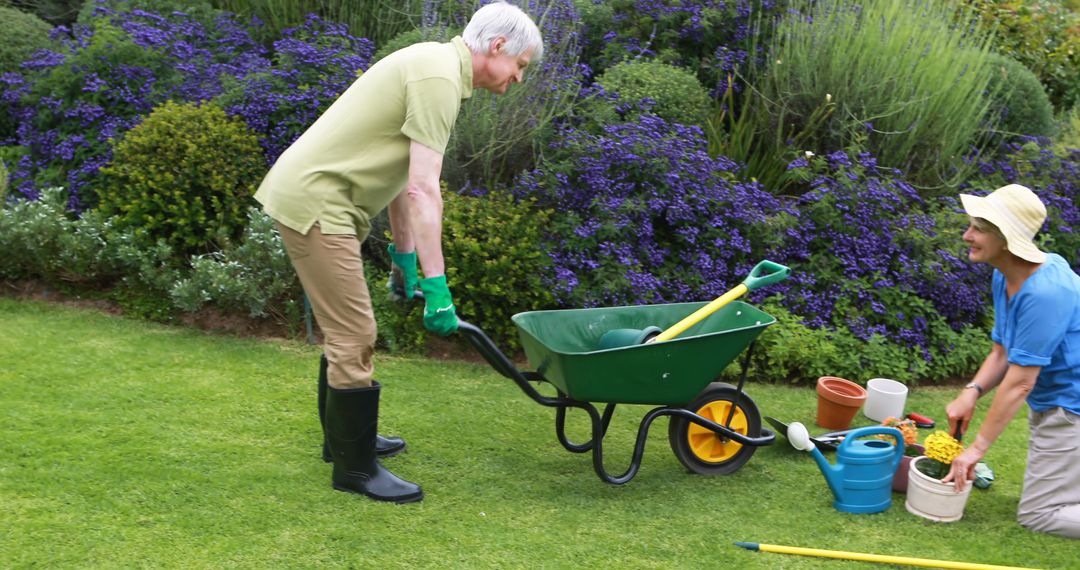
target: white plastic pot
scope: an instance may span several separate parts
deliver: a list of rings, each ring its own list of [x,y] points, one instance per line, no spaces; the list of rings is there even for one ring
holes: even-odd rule
[[[877,422],[881,422],[891,417],[898,419],[902,418],[908,392],[907,386],[894,380],[882,378],[875,378],[868,381],[866,388],[867,394],[866,401],[863,407],[863,412],[866,417]]]
[[[943,483],[939,480],[929,477],[917,469],[917,464],[921,461],[931,461],[925,456],[920,456],[911,460],[909,468],[907,494],[904,507],[911,513],[933,521],[942,522],[952,522],[962,518],[966,503],[973,487],[972,482],[968,482],[964,491],[957,493],[952,483]]]

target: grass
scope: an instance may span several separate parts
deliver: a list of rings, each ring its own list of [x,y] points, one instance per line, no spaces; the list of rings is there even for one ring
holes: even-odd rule
[[[330,467],[318,459],[320,437],[314,406],[318,348],[297,343],[245,340],[150,324],[80,309],[0,298],[0,566],[7,568],[431,567],[858,568],[876,565],[743,551],[732,544],[736,540],[1042,568],[1076,567],[1080,543],[1029,532],[1014,522],[1026,450],[1026,421],[1017,419],[987,457],[998,477],[991,489],[974,491],[961,522],[934,524],[906,513],[899,494],[888,512],[857,516],[833,510],[825,481],[810,458],[782,444],[761,448],[741,470],[729,476],[707,477],[686,474],[667,446],[666,421],[656,421],[638,477],[625,486],[610,486],[597,480],[588,457],[564,452],[553,435],[553,412],[528,400],[515,386],[482,365],[381,356],[377,375],[384,384],[382,432],[406,437],[409,451],[384,462],[398,474],[423,485],[427,496],[420,504],[394,506],[331,490]],[[752,384],[747,389],[763,413],[812,425],[817,401],[812,389]],[[623,406],[615,416],[607,446],[609,471],[622,472],[643,406]],[[910,408],[943,420],[942,408],[956,389],[917,388],[910,394]],[[576,415],[570,431],[581,439],[584,425]]]

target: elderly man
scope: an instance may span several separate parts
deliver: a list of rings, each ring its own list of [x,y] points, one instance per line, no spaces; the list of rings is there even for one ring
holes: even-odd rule
[[[388,247],[393,263],[391,288],[410,298],[418,286],[425,294],[424,327],[443,336],[456,331],[458,322],[446,278],[441,246],[442,206],[439,182],[443,156],[462,100],[471,96],[474,87],[504,94],[512,83],[520,82],[529,62],[542,56],[542,38],[536,25],[520,8],[497,1],[477,10],[461,35],[446,43],[421,43],[399,50],[376,63],[346,90],[276,162],[254,196],[276,223],[324,336],[324,374],[320,374],[320,415],[324,430],[324,459],[333,462],[332,487],[378,500],[405,503],[423,499],[421,487],[396,476],[380,464],[377,456],[394,454],[405,446],[401,439],[377,436],[380,384],[373,379],[373,349],[376,326],[359,247],[370,231],[370,220],[388,206],[393,243]],[[418,279],[417,259],[426,278]]]

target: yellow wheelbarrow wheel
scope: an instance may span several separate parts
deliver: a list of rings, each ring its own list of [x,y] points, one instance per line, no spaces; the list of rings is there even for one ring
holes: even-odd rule
[[[707,475],[729,474],[737,470],[748,461],[756,450],[755,446],[742,444],[682,417],[673,417],[669,424],[669,442],[677,458],[691,472]],[[755,437],[760,434],[761,418],[755,404],[745,393],[740,394],[733,385],[714,381],[696,399],[684,407],[706,419],[725,426],[740,434]]]

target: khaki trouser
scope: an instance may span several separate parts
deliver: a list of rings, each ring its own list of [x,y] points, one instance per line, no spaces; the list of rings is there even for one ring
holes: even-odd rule
[[[1043,532],[1071,538],[1080,538],[1080,417],[1059,407],[1040,413],[1029,411],[1030,434],[1027,469],[1018,510],[1018,522],[1034,531]]]
[[[278,228],[289,256],[311,305],[315,318],[324,336],[324,349],[328,364],[327,384],[336,389],[348,389],[370,387],[373,381],[373,353],[377,330],[370,295],[364,275],[359,242],[354,235],[323,235],[317,222],[305,236],[279,223]]]

